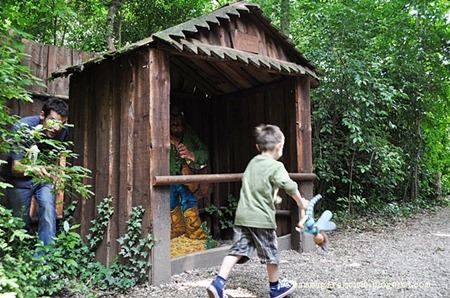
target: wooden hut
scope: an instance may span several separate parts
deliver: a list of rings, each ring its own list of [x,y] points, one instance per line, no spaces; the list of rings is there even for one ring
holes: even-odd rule
[[[250,159],[257,153],[253,136],[254,127],[262,123],[277,124],[286,134],[285,154],[281,160],[295,180],[299,182],[302,193],[309,199],[313,194],[310,110],[310,89],[319,85],[313,66],[295,47],[262,13],[258,5],[240,1],[223,7],[203,16],[154,34],[148,38],[94,60],[54,73],[56,77],[70,74],[70,91],[71,121],[75,126],[72,134],[75,145],[74,151],[81,155],[76,163],[92,170],[92,183],[96,198],[80,201],[76,213],[83,236],[87,233],[92,219],[96,217],[96,206],[102,198],[112,197],[115,211],[97,258],[109,265],[120,248],[115,240],[125,234],[132,206],[145,206],[143,235],[151,233],[156,241],[151,254],[152,264],[148,280],[154,284],[170,281],[171,273],[170,245],[169,184],[179,182],[206,181],[214,185],[213,195],[200,204],[226,206],[228,195],[239,197],[241,175]],[[169,176],[169,104],[176,104],[184,110],[186,120],[198,133],[209,148],[213,174],[196,176]],[[280,206],[277,231],[280,236],[290,234],[291,247],[300,250],[306,245],[301,236],[294,232],[294,224],[298,222],[299,215],[293,199],[286,199]],[[223,236],[211,220],[214,237]]]

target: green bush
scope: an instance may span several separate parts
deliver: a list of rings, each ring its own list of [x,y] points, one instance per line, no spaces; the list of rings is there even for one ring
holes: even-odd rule
[[[0,264],[0,293],[15,292],[20,297],[24,297],[25,293],[29,296],[37,296],[39,291],[35,285],[39,285],[40,281],[38,266],[36,262],[34,262],[33,245],[38,238],[28,234],[23,228],[24,224],[22,220],[12,216],[12,211],[0,205],[0,257],[2,261]]]
[[[216,206],[212,204],[208,207],[205,210],[211,215],[212,215],[216,214],[218,217],[220,225],[220,229],[224,230],[229,228],[233,228],[234,226],[234,215],[238,204],[238,200],[233,196],[235,195],[230,194],[227,199],[228,203],[227,206],[222,207],[220,206]]]
[[[23,227],[23,221],[12,216],[12,212],[0,205],[0,254],[2,261],[0,268],[0,293],[14,292],[19,297],[39,297],[56,295],[62,291],[76,292],[95,297],[98,291],[106,290],[110,292],[123,292],[143,280],[150,265],[148,258],[150,251],[153,246],[153,240],[150,234],[146,238],[141,238],[142,218],[144,211],[143,207],[134,207],[128,225],[128,230],[126,234],[117,240],[120,244],[120,251],[114,262],[109,268],[95,260],[95,252],[103,238],[107,224],[113,212],[110,205],[112,198],[106,198],[98,205],[97,219],[93,221],[93,225],[88,236],[89,242],[85,244],[76,230],[80,225],[70,225],[68,219],[62,222],[54,244],[46,247],[39,243],[36,236],[27,234]]]

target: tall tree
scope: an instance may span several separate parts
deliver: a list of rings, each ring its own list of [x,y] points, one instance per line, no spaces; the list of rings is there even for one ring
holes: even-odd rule
[[[425,2],[419,1],[419,6],[409,1],[372,1],[361,0],[349,2],[343,1],[297,2],[294,8],[291,31],[299,48],[323,70],[322,85],[313,94],[314,112],[313,116],[315,165],[319,178],[317,185],[319,193],[327,191],[339,202],[348,208],[378,205],[383,206],[386,201],[414,200],[430,197],[429,187],[434,181],[424,161],[428,153],[426,148],[435,148],[437,139],[427,138],[423,123],[427,119],[448,133],[439,133],[444,148],[448,148],[448,134],[449,124],[428,118],[430,110],[436,112],[434,103],[437,97],[444,107],[449,101],[448,74],[448,17],[449,7],[446,1]],[[440,109],[439,119],[448,119],[449,109]]]
[[[121,25],[119,29],[117,25],[115,29],[116,35],[121,35],[121,42],[120,46],[124,43],[130,42],[131,43],[149,37],[153,33],[163,30],[208,12],[217,7],[212,1],[206,0],[190,0],[164,1],[136,0],[125,2],[120,11],[121,17]]]
[[[49,1],[45,0],[2,0],[2,8],[6,11],[10,12],[9,19],[14,27],[24,32],[28,33],[30,38],[37,42],[41,43],[67,47],[90,52],[100,52],[105,50],[105,35],[107,8],[101,0],[90,0],[78,1],[56,0]],[[98,20],[105,20],[104,22]]]
[[[114,50],[115,48],[113,33],[114,33],[114,28],[116,15],[119,11],[121,7],[126,0],[115,0],[107,3],[108,9],[109,7],[108,12],[106,20],[106,38],[107,46],[108,50]]]
[[[290,30],[290,16],[291,18],[290,11],[290,0],[281,0],[280,9],[280,19],[281,17],[280,23],[281,29],[284,34],[288,36],[289,36]]]
[[[121,0],[90,0],[78,1],[56,0],[2,0],[2,6],[15,13],[10,16],[13,25],[31,35],[34,41],[42,43],[68,47],[90,52],[100,52],[122,46],[126,43],[132,43],[148,37],[153,33],[175,25],[209,11],[219,5],[207,0],[182,0],[174,1],[152,0],[135,0],[131,1]]]

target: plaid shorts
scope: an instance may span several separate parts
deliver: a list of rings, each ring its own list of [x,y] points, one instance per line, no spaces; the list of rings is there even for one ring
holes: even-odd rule
[[[248,261],[253,256],[255,249],[260,260],[261,264],[279,264],[279,258],[278,245],[276,231],[273,229],[267,229],[239,226],[235,226],[234,229],[233,243],[228,251],[228,255],[242,256],[238,263],[242,264]]]

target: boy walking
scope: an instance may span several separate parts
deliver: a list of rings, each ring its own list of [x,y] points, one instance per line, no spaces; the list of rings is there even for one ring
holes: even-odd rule
[[[210,298],[220,298],[225,297],[223,293],[227,279],[233,268],[237,263],[245,263],[250,259],[255,249],[262,264],[266,264],[270,286],[270,298],[277,298],[285,297],[293,292],[297,286],[295,281],[279,281],[279,256],[276,230],[275,205],[278,201],[277,192],[281,188],[296,201],[301,210],[303,216],[309,202],[299,194],[297,183],[290,178],[283,164],[277,160],[283,155],[284,136],[279,127],[272,125],[261,125],[255,128],[256,145],[257,149],[261,153],[253,158],[249,163],[243,175],[242,186],[238,206],[236,211],[233,243],[223,261],[216,279],[208,286],[207,291]]]

